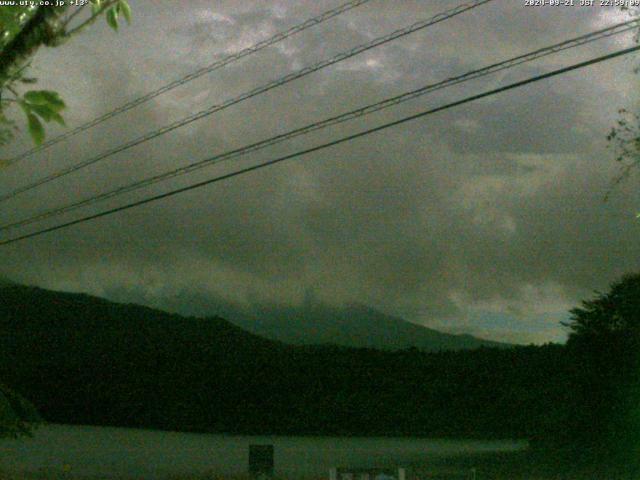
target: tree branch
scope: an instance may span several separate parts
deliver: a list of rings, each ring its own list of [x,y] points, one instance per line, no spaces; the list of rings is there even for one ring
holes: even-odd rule
[[[0,57],[0,88],[2,88],[7,81],[9,81],[14,73],[12,70],[21,64],[24,60],[33,55],[41,45],[49,43],[57,33],[54,27],[49,25],[49,21],[55,19],[60,13],[59,7],[54,8],[50,7],[40,6],[34,15],[25,25],[19,33],[2,49]]]
[[[92,14],[89,18],[79,25],[73,29],[69,31],[64,34],[65,37],[70,37],[78,33],[91,24],[103,13],[109,8],[117,3],[117,0],[110,0],[103,5],[98,11]]]
[[[65,31],[70,22],[79,14],[83,11],[82,10],[89,4],[85,4],[75,9],[75,11],[66,18],[62,26]]]

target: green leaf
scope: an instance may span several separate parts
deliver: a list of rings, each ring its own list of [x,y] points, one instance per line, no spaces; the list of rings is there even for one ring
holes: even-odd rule
[[[26,115],[28,115],[30,114],[32,109],[32,105],[31,105],[26,102],[22,100],[20,100],[19,99],[18,104]]]
[[[36,114],[46,122],[50,122],[53,121],[65,127],[64,119],[59,113],[52,109],[47,105],[31,105],[31,112]]]
[[[114,6],[107,11],[106,15],[106,19],[108,24],[114,31],[118,31],[118,12],[116,6]]]
[[[53,112],[51,116],[51,119],[62,126],[66,126],[66,124],[63,118],[59,113],[55,112]]]
[[[23,98],[31,104],[42,105],[47,105],[52,110],[58,112],[64,109],[66,105],[57,92],[45,90],[39,90],[37,91],[30,91],[24,94]]]
[[[52,110],[46,105],[37,105],[31,105],[31,111],[41,117],[44,121],[48,122],[52,120],[52,117],[56,112]]]
[[[122,13],[123,16],[128,24],[131,24],[132,16],[131,8],[127,1],[125,0],[119,0],[118,5],[119,12]]]
[[[29,132],[33,140],[36,145],[40,145],[44,141],[45,135],[45,131],[43,126],[39,119],[33,113],[27,114],[28,122]]]
[[[43,96],[42,91],[29,91],[24,94],[23,98],[28,102],[32,104],[47,104],[48,102],[44,95]]]

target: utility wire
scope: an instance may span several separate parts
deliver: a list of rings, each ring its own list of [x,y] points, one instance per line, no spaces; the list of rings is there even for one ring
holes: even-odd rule
[[[46,149],[58,143],[138,106],[152,99],[202,76],[214,71],[286,39],[309,28],[320,24],[327,20],[367,3],[372,0],[352,0],[292,27],[285,31],[280,32],[269,38],[259,42],[238,52],[225,57],[207,66],[201,68],[185,76],[171,82],[159,88],[133,100],[88,122],[49,140],[38,146],[25,151],[6,161],[4,165],[11,165],[33,154]]]
[[[251,172],[256,170],[344,143],[377,132],[455,107],[510,90],[609,60],[640,50],[640,45],[594,58],[520,81],[516,82],[431,109],[391,122],[303,150],[262,163],[248,167],[187,186],[140,200],[124,205],[36,231],[31,233],[0,241],[0,246],[6,245],[102,217],[176,195]]]
[[[120,187],[64,206],[51,209],[34,215],[25,219],[6,224],[0,226],[0,231],[21,227],[75,210],[81,207],[90,205],[176,177],[266,148],[290,139],[376,112],[414,99],[429,93],[517,66],[562,51],[578,47],[591,42],[636,29],[640,24],[640,20],[632,20],[580,36],[493,64],[435,83],[388,98],[373,104],[313,123],[261,141],[219,154],[215,156]]]
[[[494,0],[474,0],[438,14],[428,19],[420,21],[364,44],[325,60],[291,73],[224,102],[188,116],[161,128],[150,132],[124,144],[91,158],[44,177],[32,183],[0,196],[0,202],[10,199],[20,194],[96,163],[106,158],[163,135],[183,126],[278,87],[340,62],[364,52],[428,27],[478,7]]]

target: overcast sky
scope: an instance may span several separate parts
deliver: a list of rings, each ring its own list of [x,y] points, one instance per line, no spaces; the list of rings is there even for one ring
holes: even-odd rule
[[[128,211],[0,248],[0,275],[42,287],[85,292],[161,305],[164,299],[192,294],[211,299],[212,315],[218,302],[301,304],[310,292],[320,301],[334,305],[359,302],[440,330],[524,343],[564,340],[565,333],[558,323],[582,299],[607,286],[625,272],[638,271],[640,255],[639,178],[624,183],[605,204],[602,200],[619,168],[605,138],[621,107],[638,108],[638,77],[632,73],[640,58],[628,56],[459,107],[272,167]],[[523,0],[496,0],[484,6],[311,75],[105,160],[98,164],[1,204],[0,221],[4,223],[231,149],[451,76],[624,20],[625,16],[611,7],[526,7]],[[102,21],[62,47],[40,50],[31,69],[41,88],[59,91],[70,106],[64,117],[72,128],[183,75],[340,4],[340,0],[188,1],[131,1],[135,23],[115,34]],[[453,0],[376,0],[216,72],[204,76],[7,169],[0,173],[0,191],[7,191],[300,68],[457,5]],[[347,124],[336,127],[24,229],[3,234],[3,238],[164,191],[282,155],[491,88],[633,44],[629,35],[602,41],[455,87]],[[31,146],[24,134],[2,154],[7,157]],[[65,131],[60,127],[47,129],[50,136]]]

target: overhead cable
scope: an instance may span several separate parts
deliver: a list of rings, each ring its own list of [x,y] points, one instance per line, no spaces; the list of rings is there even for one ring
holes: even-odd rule
[[[426,28],[478,7],[494,0],[475,0],[472,2],[463,4],[438,14],[428,19],[420,21],[381,37],[330,58],[291,73],[224,102],[188,116],[158,129],[154,130],[124,144],[115,147],[98,155],[48,175],[31,183],[0,196],[0,202],[5,201],[25,192],[87,167],[107,158],[165,134],[239,103],[286,84],[320,70],[397,39]]]
[[[26,234],[0,241],[0,246],[6,245],[96,219],[153,202],[235,177],[270,166],[332,147],[377,132],[465,104],[566,73],[626,55],[640,50],[640,45],[611,53],[555,70],[478,94],[412,115],[372,128],[306,149],[261,163],[186,186],[93,214]]]
[[[517,66],[553,54],[638,28],[640,20],[632,20],[583,35],[493,64],[403,93],[357,109],[294,129],[267,139],[225,152],[203,160],[158,174],[64,206],[53,208],[24,219],[0,225],[0,231],[21,227],[56,216],[155,184],[175,177],[191,173],[197,170],[249,154],[294,138],[303,135],[373,113],[417,98],[429,93]]]
[[[207,66],[203,67],[146,94],[132,100],[98,117],[51,139],[40,145],[23,152],[4,162],[5,166],[11,165],[31,155],[44,150],[56,144],[102,123],[114,117],[130,110],[163,94],[213,71],[222,68],[243,58],[260,51],[267,47],[282,41],[294,35],[371,1],[372,0],[352,0],[294,26],[271,37],[223,58]]]

